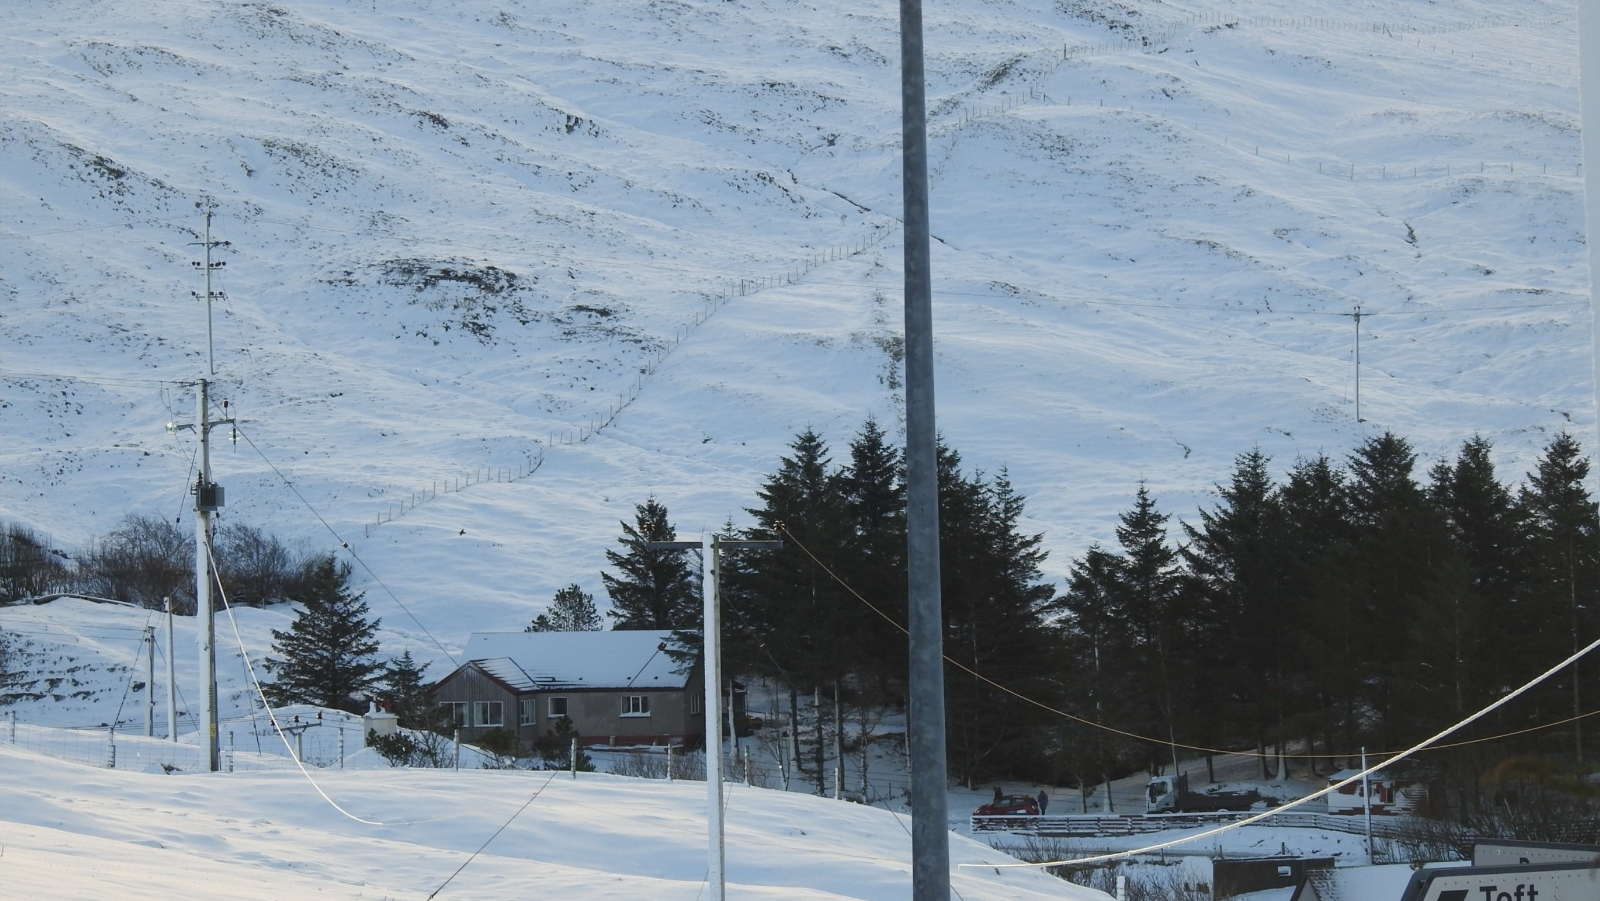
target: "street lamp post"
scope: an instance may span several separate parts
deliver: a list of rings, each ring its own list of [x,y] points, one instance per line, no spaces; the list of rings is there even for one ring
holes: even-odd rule
[[[722,746],[719,579],[721,550],[780,549],[784,542],[776,540],[730,540],[713,535],[710,540],[711,557],[703,573],[703,652],[704,712],[706,727],[706,765],[708,820],[708,880],[711,890],[710,901],[725,901],[725,851],[722,800]],[[697,550],[706,546],[702,541],[652,541],[644,543],[646,548],[661,550]]]

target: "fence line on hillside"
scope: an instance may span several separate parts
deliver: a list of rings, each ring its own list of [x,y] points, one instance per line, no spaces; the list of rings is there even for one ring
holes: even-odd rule
[[[641,394],[648,381],[670,354],[731,300],[754,295],[768,289],[795,284],[812,271],[824,265],[857,256],[881,244],[893,232],[887,223],[875,223],[867,234],[847,244],[810,251],[805,256],[780,271],[735,277],[720,277],[715,289],[704,293],[701,308],[688,319],[674,327],[672,338],[663,340],[641,367],[632,382],[609,403],[604,413],[593,416],[580,426],[549,433],[535,455],[530,455],[514,469],[476,469],[466,475],[434,480],[426,487],[408,493],[377,514],[372,522],[363,524],[363,537],[371,537],[379,526],[391,522],[442,493],[450,493],[487,482],[514,482],[532,475],[543,464],[546,447],[583,444],[607,426]]]
[[[704,294],[701,308],[688,320],[675,327],[671,338],[663,340],[642,366],[633,381],[608,406],[604,414],[598,414],[580,426],[549,434],[549,446],[582,444],[612,423],[642,392],[649,379],[673,352],[713,315],[734,299],[751,296],[769,289],[796,284],[810,272],[826,264],[857,256],[882,243],[893,231],[886,223],[875,223],[866,235],[848,244],[813,251],[781,271],[737,277],[722,277],[715,289]]]
[[[1519,173],[1578,178],[1582,176],[1582,162],[1505,161],[1471,160],[1456,162],[1435,161],[1394,163],[1359,163],[1324,159],[1302,153],[1297,160],[1309,173],[1314,163],[1319,175],[1342,180],[1382,181],[1409,178],[1441,178],[1502,174],[1513,176]],[[1007,97],[997,104],[963,110],[961,116],[932,134],[939,136],[952,134],[976,121],[998,117],[1022,106],[1030,100],[1060,103],[1066,106],[1084,106],[1114,114],[1137,114],[1162,115],[1154,110],[1143,110],[1126,103],[1107,103],[1102,99],[1087,102],[1081,97],[1070,96],[1058,101],[1030,87],[1029,98]],[[1231,137],[1223,136],[1223,145],[1263,159],[1293,164],[1298,163],[1292,152],[1252,143],[1233,144]],[[1166,120],[1173,128],[1182,128],[1204,136],[1200,128],[1172,120]],[[942,171],[943,164],[951,156],[947,153],[937,168]]]
[[[1220,12],[1192,14],[1147,35],[1108,41],[1061,45],[1061,59],[1117,52],[1151,52],[1160,46],[1174,41],[1188,28],[1208,25],[1230,29],[1247,28],[1266,28],[1279,30],[1360,32],[1391,37],[1435,36],[1508,27],[1546,28],[1571,21],[1571,17],[1544,19],[1482,19],[1461,23],[1426,26],[1369,21],[1342,20],[1320,17],[1240,17]]]
[[[363,524],[363,537],[370,537],[380,525],[391,522],[422,504],[442,494],[458,493],[467,488],[488,482],[499,483],[512,483],[530,476],[540,468],[544,460],[545,448],[541,445],[535,454],[528,455],[514,467],[491,467],[477,468],[465,474],[432,481],[427,487],[411,491],[407,495],[388,505],[387,510],[377,513],[373,522]]]
[[[208,767],[206,750],[201,745],[120,731],[114,727],[77,728],[20,723],[14,710],[0,725],[0,743],[70,762],[101,768],[148,772],[205,772]],[[226,772],[296,769],[293,758],[264,715],[220,722],[220,768]],[[332,718],[302,724],[288,720],[284,724],[305,764],[323,768],[342,767],[346,755],[362,749],[364,741],[360,716],[336,714]]]
[[[1523,174],[1582,178],[1582,162],[1464,160],[1457,162],[1431,160],[1423,161],[1360,163],[1320,158],[1315,154],[1300,153],[1299,164],[1309,172],[1314,162],[1318,175],[1350,181],[1376,181],[1504,174],[1515,177],[1520,166]],[[1113,114],[1144,114],[1162,117],[1171,127],[1184,129],[1200,136],[1206,134],[1202,128],[1166,118],[1157,108],[1141,109],[1126,101],[1107,103],[1105,98],[1086,99],[1080,95],[1068,95],[1063,100],[1050,96],[1042,87],[1060,66],[1061,61],[1028,82],[1027,96],[1005,95],[998,102],[982,105],[964,104],[956,106],[945,123],[930,128],[930,137],[952,137],[938,161],[931,168],[931,178],[939,178],[953,155],[958,134],[974,123],[998,118],[1026,105],[1041,103],[1086,107]],[[1296,164],[1294,152],[1268,146],[1264,153],[1261,142],[1233,144],[1230,136],[1223,136],[1223,145],[1264,159]]]

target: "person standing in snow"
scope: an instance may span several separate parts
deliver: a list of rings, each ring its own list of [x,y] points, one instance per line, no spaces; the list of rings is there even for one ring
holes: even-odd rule
[[[1002,802],[1003,798],[1003,792],[1001,786],[996,785],[994,791],[994,798],[993,803],[998,804]]]
[[[1048,796],[1042,788],[1037,797],[1037,802],[1040,816],[1046,814],[1049,800]]]

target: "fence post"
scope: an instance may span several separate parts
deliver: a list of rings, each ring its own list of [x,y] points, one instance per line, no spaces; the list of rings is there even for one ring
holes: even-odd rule
[[[674,781],[674,763],[673,746],[668,742],[666,749],[667,770],[666,777],[669,783]]]
[[[108,728],[107,752],[106,761],[106,768],[111,769],[116,769],[115,725]]]
[[[459,727],[453,730],[454,758],[454,769],[459,771],[460,765],[460,742]]]
[[[229,740],[227,772],[231,773],[234,772],[235,744],[236,734],[231,728],[228,734]]]
[[[577,761],[578,747],[576,735],[571,740],[569,758],[569,762],[571,777],[574,781],[577,777]]]

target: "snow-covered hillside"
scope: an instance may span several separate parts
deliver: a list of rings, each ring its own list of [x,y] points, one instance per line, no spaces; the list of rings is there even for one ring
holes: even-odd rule
[[[7,894],[18,898],[219,899],[276,898],[439,899],[693,899],[705,895],[704,784],[586,774],[574,782],[563,773],[425,770],[328,771],[317,774],[320,787],[364,824],[339,814],[295,771],[192,777],[96,770],[5,748],[0,753],[8,783],[5,831]],[[886,811],[802,795],[738,787],[728,798],[728,881],[730,898],[886,899],[907,897],[910,839],[904,818]],[[1106,899],[1035,870],[952,869],[952,888],[966,899]],[[952,837],[952,859],[964,863],[1004,863],[1013,859],[969,839]],[[446,880],[490,839],[494,840],[446,887]]]
[[[347,540],[417,620],[358,570],[394,647],[421,647],[423,626],[457,649],[473,629],[517,629],[569,581],[596,591],[604,553],[635,504],[654,492],[687,534],[745,520],[755,486],[796,432],[811,425],[840,447],[867,416],[899,423],[898,44],[894,6],[837,2],[574,0],[160,2],[22,1],[5,9],[2,234],[3,514],[74,549],[130,512],[188,517],[192,434],[163,428],[190,420],[206,352],[198,242],[207,204],[224,247],[215,326],[218,389],[246,439],[215,454],[229,517],[331,551]],[[1237,453],[1259,446],[1286,468],[1298,454],[1343,454],[1374,430],[1393,429],[1437,457],[1476,431],[1494,439],[1506,477],[1520,476],[1555,429],[1592,435],[1573,3],[1505,0],[1268,3],[954,0],[927,7],[939,426],[971,466],[1009,469],[1060,575],[1091,540],[1103,540],[1143,477],[1165,509],[1191,518]],[[1354,421],[1353,311],[1362,307],[1362,416]]]

